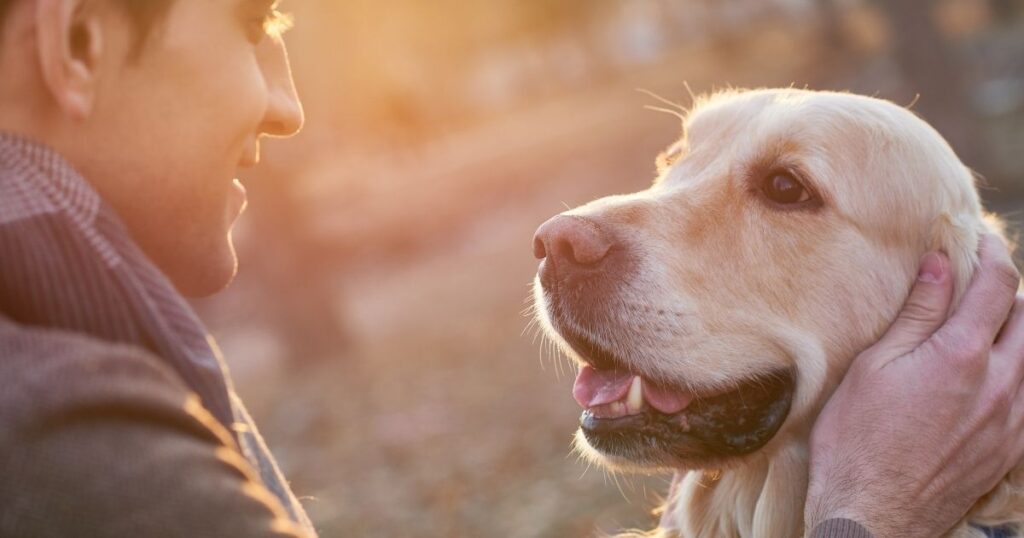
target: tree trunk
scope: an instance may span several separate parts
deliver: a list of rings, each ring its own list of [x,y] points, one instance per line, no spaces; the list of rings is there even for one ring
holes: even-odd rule
[[[955,52],[941,34],[935,22],[933,9],[934,3],[930,0],[888,0],[875,2],[887,15],[890,23],[892,40],[892,54],[904,76],[910,95],[904,97],[909,99],[919,94],[914,110],[933,125],[948,141],[966,165],[984,175],[988,166],[985,158],[981,124],[971,108],[968,90],[969,76]]]

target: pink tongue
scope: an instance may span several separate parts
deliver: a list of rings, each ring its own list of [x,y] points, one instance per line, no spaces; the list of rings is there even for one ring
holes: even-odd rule
[[[693,399],[693,395],[678,389],[672,389],[659,386],[645,381],[643,387],[643,393],[645,401],[651,406],[663,413],[668,414],[673,414],[683,410],[690,404]]]
[[[573,389],[573,395],[575,399],[582,407],[587,408],[614,402],[622,399],[627,394],[634,375],[626,371],[619,371],[611,370],[599,371],[589,366],[583,366],[578,373]]]
[[[622,400],[628,392],[635,374],[625,371],[606,370],[599,371],[590,366],[584,366],[579,371],[573,389],[573,397],[585,409]],[[686,408],[694,398],[691,394],[675,389],[655,385],[645,379],[643,385],[643,396],[648,405],[666,414],[674,414]]]

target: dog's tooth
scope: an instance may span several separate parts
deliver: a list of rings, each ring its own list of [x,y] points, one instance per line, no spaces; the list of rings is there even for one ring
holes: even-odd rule
[[[628,394],[626,401],[627,413],[637,413],[641,411],[643,405],[642,384],[642,378],[639,376],[634,376]]]
[[[621,402],[615,402],[611,404],[611,417],[618,418],[627,415],[627,409],[625,405]]]

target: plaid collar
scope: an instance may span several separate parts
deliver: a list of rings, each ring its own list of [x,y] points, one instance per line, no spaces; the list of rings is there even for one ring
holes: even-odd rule
[[[104,202],[94,187],[54,150],[16,135],[0,132],[0,272],[7,273],[8,289],[0,288],[0,308],[17,321],[83,332],[102,339],[145,347],[167,361],[203,400],[205,406],[230,430],[235,420],[223,365],[202,323],[164,275],[136,245],[115,211]],[[31,275],[14,288],[13,275]],[[75,315],[70,311],[83,312],[89,315]]]

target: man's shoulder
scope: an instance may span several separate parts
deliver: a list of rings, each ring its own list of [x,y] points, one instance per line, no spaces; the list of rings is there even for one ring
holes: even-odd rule
[[[11,439],[2,439],[7,435],[17,435],[45,420],[93,407],[130,406],[135,402],[160,401],[165,404],[178,406],[189,397],[189,392],[179,376],[158,357],[141,348],[107,342],[79,333],[56,329],[18,325],[0,316],[0,425],[0,444]]]
[[[309,535],[291,521],[275,496],[267,490],[226,429],[202,407],[197,396],[158,357],[134,347],[111,344],[74,333],[13,325],[0,318],[0,455],[0,499],[0,536],[75,536],[86,530],[98,536],[197,537],[242,536],[274,538],[294,538]]]

